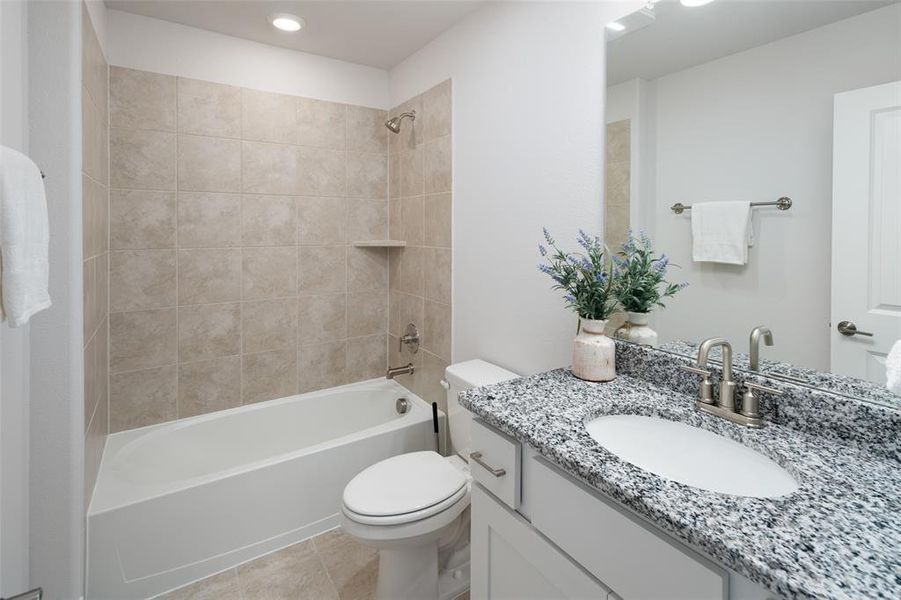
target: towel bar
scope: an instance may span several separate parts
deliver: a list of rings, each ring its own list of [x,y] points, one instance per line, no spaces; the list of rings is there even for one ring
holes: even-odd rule
[[[771,206],[776,206],[778,209],[783,211],[788,210],[792,207],[792,200],[788,197],[780,197],[777,201],[767,202],[754,202],[750,203],[750,207]],[[681,214],[686,210],[690,210],[692,205],[685,205],[681,203],[676,203],[671,208],[672,211],[677,214]]]

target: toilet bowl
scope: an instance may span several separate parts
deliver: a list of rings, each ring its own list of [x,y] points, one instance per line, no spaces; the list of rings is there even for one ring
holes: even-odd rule
[[[460,391],[516,378],[516,374],[480,360],[474,360],[449,366],[445,372],[447,390],[450,456],[445,457],[434,451],[411,452],[386,459],[363,470],[349,482],[344,491],[341,510],[341,523],[346,533],[364,544],[380,550],[376,600],[450,600],[469,588],[469,513],[471,482],[468,464],[471,414],[458,404],[457,395]]]

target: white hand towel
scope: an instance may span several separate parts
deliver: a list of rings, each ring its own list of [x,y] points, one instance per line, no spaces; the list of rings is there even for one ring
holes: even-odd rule
[[[897,395],[901,396],[901,340],[895,342],[887,356],[885,364],[887,381],[886,386],[889,391]]]
[[[691,210],[693,245],[693,261],[698,262],[713,262],[729,264],[746,265],[748,258],[748,248],[754,242],[750,202],[709,202],[692,204]]]
[[[7,147],[0,147],[0,270],[0,310],[13,328],[26,324],[31,316],[51,305],[48,289],[49,271],[49,231],[47,206],[44,187],[40,170],[27,156]]]

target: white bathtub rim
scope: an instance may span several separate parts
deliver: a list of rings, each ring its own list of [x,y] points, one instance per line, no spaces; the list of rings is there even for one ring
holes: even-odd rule
[[[395,387],[411,402],[412,409],[400,419],[395,419],[310,446],[301,447],[296,450],[239,465],[234,467],[179,480],[160,486],[159,490],[129,501],[116,501],[98,506],[98,491],[103,491],[100,485],[96,486],[87,513],[88,517],[99,515],[135,504],[160,498],[195,486],[238,475],[269,465],[273,465],[292,460],[301,456],[316,454],[346,443],[358,437],[379,435],[417,422],[431,420],[431,405],[414,393],[404,388],[399,383],[380,378],[368,380],[242,406],[128,430],[109,435],[106,441],[99,471],[102,477],[107,462],[130,443],[138,440],[158,429],[180,428],[234,414],[259,410],[303,399],[308,400],[349,389],[354,390]],[[444,418],[444,412],[439,409],[439,418]],[[420,417],[413,422],[414,415]]]

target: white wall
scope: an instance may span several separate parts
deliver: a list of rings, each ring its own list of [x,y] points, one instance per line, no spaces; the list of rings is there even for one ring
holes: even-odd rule
[[[774,330],[775,346],[764,350],[766,356],[820,369],[829,369],[829,324],[832,134],[832,110],[834,93],[901,79],[901,4],[885,8],[656,79],[656,144],[657,160],[655,209],[657,246],[684,268],[673,271],[672,278],[692,284],[656,316],[656,325],[663,340],[678,338],[696,340],[715,335],[727,336],[740,351],[746,351],[750,328],[763,322]],[[714,200],[770,201],[782,196],[790,196],[795,204],[789,212],[755,208],[753,221],[758,240],[746,267],[691,263],[690,213],[678,217],[668,209],[676,201],[687,203]]]
[[[3,323],[0,327],[0,596],[8,596],[25,591],[28,587],[28,502],[29,361],[28,326],[14,329]],[[0,1],[0,106],[0,144],[28,154],[27,133],[27,87],[28,80],[26,22],[26,6],[23,0]]]
[[[542,226],[547,226],[559,240],[571,247],[578,228],[601,232],[602,214],[605,68],[604,24],[638,8],[641,2],[559,3],[492,3],[464,19],[391,71],[391,96],[393,106],[448,78],[453,78],[454,160],[454,293],[453,360],[480,357],[524,374],[569,364],[577,320],[536,267]]]
[[[75,599],[83,594],[84,544],[84,477],[83,472],[84,438],[81,205],[81,7],[79,2],[28,2],[29,123],[29,154],[47,175],[46,186],[50,228],[50,292],[54,306],[31,319],[30,348],[31,441],[30,528],[31,551],[30,581],[45,588],[45,599]]]
[[[108,10],[107,58],[110,65],[198,79],[262,90],[385,109],[389,108],[388,74],[385,70],[267,45],[217,33],[115,10]]]

